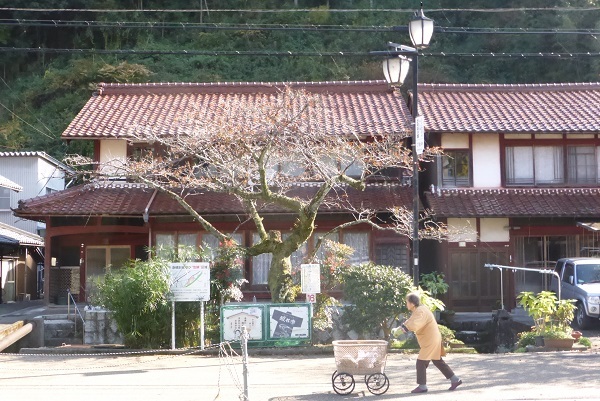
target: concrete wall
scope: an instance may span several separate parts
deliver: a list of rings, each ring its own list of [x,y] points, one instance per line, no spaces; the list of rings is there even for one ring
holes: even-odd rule
[[[88,345],[111,344],[123,344],[123,337],[118,331],[116,321],[111,316],[111,312],[100,309],[92,309],[90,310],[85,310],[85,314],[84,317],[85,321],[83,343]]]

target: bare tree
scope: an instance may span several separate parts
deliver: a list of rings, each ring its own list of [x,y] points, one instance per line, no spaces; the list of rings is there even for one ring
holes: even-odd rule
[[[389,211],[394,217],[393,224],[382,225],[375,219],[376,211],[364,210],[348,201],[346,189],[364,190],[367,178],[392,167],[410,170],[412,161],[410,151],[402,145],[406,133],[359,133],[347,126],[337,125],[317,96],[303,91],[286,88],[276,95],[257,97],[251,109],[243,102],[229,99],[211,107],[199,107],[194,113],[185,115],[170,127],[135,126],[130,134],[133,141],[155,143],[162,152],[96,171],[108,171],[148,185],[169,195],[187,210],[206,230],[222,240],[231,237],[218,229],[185,201],[191,189],[231,194],[241,202],[260,236],[260,241],[246,248],[248,256],[272,253],[268,283],[273,302],[293,302],[290,256],[314,233],[316,216],[323,206],[344,207],[354,218],[340,227],[363,223],[411,236],[412,213],[397,205],[389,205]],[[295,219],[287,236],[283,237],[280,231],[268,230],[264,225],[262,212],[273,207],[294,215]],[[428,237],[441,238],[445,227],[429,227],[422,233]],[[313,187],[311,195],[306,199],[294,194],[300,185]],[[361,176],[349,175],[349,169],[359,166],[362,170]],[[439,150],[429,149],[423,158],[427,158]]]

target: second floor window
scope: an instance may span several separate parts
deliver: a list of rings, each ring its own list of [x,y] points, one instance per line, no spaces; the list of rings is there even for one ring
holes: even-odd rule
[[[599,184],[600,153],[599,148],[593,145],[576,145],[560,146],[506,146],[505,159],[506,184],[527,186],[542,185],[561,185],[566,184],[595,185]]]
[[[445,154],[442,157],[442,187],[470,187],[470,169],[469,150],[455,150],[451,149],[449,150],[445,150]]]
[[[567,159],[568,177],[569,183],[588,184],[593,184],[597,183],[597,168],[596,148],[593,146],[567,146]]]

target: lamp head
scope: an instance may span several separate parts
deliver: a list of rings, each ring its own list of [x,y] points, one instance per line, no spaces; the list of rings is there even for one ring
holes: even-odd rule
[[[410,22],[408,27],[411,40],[415,48],[419,49],[423,49],[428,47],[434,30],[434,21],[431,19],[424,16],[423,9],[423,4],[421,1],[421,6],[420,10],[416,12]]]
[[[385,79],[389,84],[396,85],[402,85],[408,73],[410,65],[410,60],[402,55],[398,55],[384,60],[383,63],[383,70]]]

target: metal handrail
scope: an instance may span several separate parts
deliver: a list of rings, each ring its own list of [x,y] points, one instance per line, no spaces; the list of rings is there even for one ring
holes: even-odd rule
[[[74,307],[74,314],[75,332],[77,332],[77,320],[76,318],[78,314],[80,316],[79,317],[82,321],[82,327],[84,327],[85,323],[85,321],[70,290],[71,289],[67,289],[67,295],[68,293],[67,302],[67,315],[69,319],[70,317],[70,304],[72,300]]]

